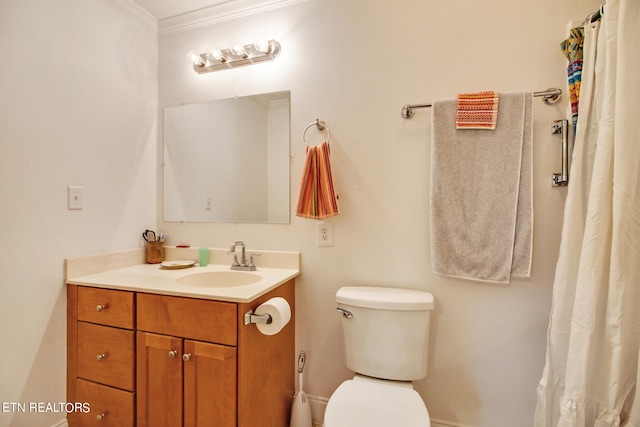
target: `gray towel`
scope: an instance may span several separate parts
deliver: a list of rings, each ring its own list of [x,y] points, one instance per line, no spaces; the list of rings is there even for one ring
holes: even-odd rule
[[[501,94],[496,130],[456,130],[457,100],[434,101],[432,106],[431,213],[431,237],[432,267],[434,272],[445,275],[489,282],[508,283],[510,277],[530,277],[531,264],[533,211],[532,206],[532,93]]]

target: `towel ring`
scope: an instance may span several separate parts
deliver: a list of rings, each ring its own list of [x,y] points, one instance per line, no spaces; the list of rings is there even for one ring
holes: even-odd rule
[[[305,137],[307,132],[312,126],[316,126],[318,130],[319,131],[326,130],[327,136],[326,142],[328,143],[330,139],[330,131],[328,127],[324,121],[320,121],[319,119],[316,119],[316,121],[310,124],[304,129],[303,134],[303,141],[305,145],[307,145]]]

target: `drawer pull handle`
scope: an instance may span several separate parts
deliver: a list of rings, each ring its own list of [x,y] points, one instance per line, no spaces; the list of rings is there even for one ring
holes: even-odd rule
[[[102,311],[107,309],[108,307],[109,306],[105,303],[106,304],[100,304],[96,306],[96,311],[98,312],[102,312]]]
[[[191,357],[191,353],[184,353],[182,357],[183,361],[187,362],[188,361],[189,361]]]
[[[104,412],[103,414],[99,414],[96,416],[96,420],[98,421],[102,421],[105,417],[105,416]]]
[[[101,361],[106,358],[106,354],[98,354],[97,356],[97,360],[100,361]]]
[[[177,356],[177,351],[173,350],[170,350],[168,354],[169,358],[175,358],[176,354]]]

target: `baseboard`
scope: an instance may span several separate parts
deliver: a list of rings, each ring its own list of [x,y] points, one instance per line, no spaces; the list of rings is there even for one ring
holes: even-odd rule
[[[69,427],[67,419],[66,418],[58,422],[51,426],[52,427]]]
[[[473,427],[473,426],[466,424],[459,423],[455,422],[436,419],[431,419],[431,427]]]
[[[317,396],[307,395],[312,415],[313,421],[313,427],[322,427],[323,423],[324,415],[328,399],[323,397]]]

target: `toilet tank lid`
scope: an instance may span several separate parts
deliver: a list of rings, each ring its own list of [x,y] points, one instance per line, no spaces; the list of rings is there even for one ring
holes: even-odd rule
[[[423,310],[432,310],[434,307],[434,298],[432,294],[428,292],[407,289],[383,287],[364,287],[355,286],[351,287],[343,287],[338,290],[336,294],[336,302],[357,307],[392,310],[404,310],[408,311]]]

